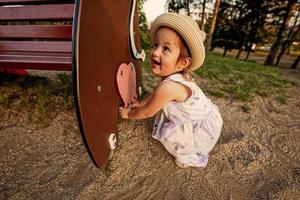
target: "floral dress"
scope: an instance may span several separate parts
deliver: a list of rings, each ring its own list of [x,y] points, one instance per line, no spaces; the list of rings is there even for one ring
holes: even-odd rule
[[[200,167],[204,167],[207,165],[209,153],[215,145],[220,135],[223,122],[218,108],[205,95],[195,82],[185,80],[181,74],[172,74],[161,82],[170,81],[174,81],[182,84],[191,89],[192,95],[183,102],[178,103],[174,101],[170,102],[166,105],[163,108],[156,116],[153,129],[153,137],[161,142],[168,152],[172,154],[178,162],[188,166]]]

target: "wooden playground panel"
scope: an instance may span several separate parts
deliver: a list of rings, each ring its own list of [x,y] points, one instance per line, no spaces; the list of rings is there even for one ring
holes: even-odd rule
[[[115,148],[117,141],[117,122],[120,90],[132,94],[130,98],[137,98],[138,88],[141,84],[141,74],[140,61],[144,59],[145,55],[140,46],[136,0],[118,0],[114,1],[102,0],[62,0],[58,1],[44,0],[0,0],[0,68],[18,68],[48,70],[63,70],[72,71],[75,104],[78,122],[83,142],[92,161],[98,167],[105,167],[110,153]],[[118,90],[117,75],[121,68],[122,73],[121,80],[123,89]],[[119,66],[128,65],[130,62],[130,72]]]

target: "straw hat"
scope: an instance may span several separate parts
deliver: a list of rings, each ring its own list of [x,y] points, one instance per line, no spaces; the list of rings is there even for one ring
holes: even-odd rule
[[[183,39],[186,43],[188,47],[191,54],[192,59],[192,63],[190,67],[191,72],[202,66],[205,56],[205,48],[203,42],[205,39],[206,33],[200,30],[198,25],[195,20],[194,20],[189,16],[180,15],[173,13],[167,13],[159,16],[155,19],[151,25],[150,34],[152,42],[155,40],[157,30],[161,27],[167,27],[171,28],[177,32]]]

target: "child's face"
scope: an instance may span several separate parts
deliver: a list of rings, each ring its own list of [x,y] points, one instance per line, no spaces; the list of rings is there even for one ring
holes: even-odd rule
[[[151,54],[151,59],[152,69],[153,73],[162,77],[164,77],[177,72],[182,71],[182,67],[178,59],[180,52],[180,41],[179,37],[176,32],[171,29],[163,27],[157,31],[153,47]]]

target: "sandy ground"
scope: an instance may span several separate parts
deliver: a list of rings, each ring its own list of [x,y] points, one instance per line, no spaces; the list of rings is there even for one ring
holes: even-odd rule
[[[289,91],[290,97],[286,105],[280,105],[273,97],[265,98],[258,97],[249,103],[251,110],[249,114],[241,111],[240,107],[243,103],[220,98],[212,98],[219,107],[224,119],[224,127],[220,138],[216,146],[211,153],[208,166],[203,169],[196,168],[182,169],[175,165],[173,159],[164,149],[160,143],[151,138],[151,120],[136,121],[120,120],[119,125],[119,146],[111,155],[109,163],[105,170],[101,170],[93,166],[85,150],[81,140],[74,111],[58,113],[50,124],[29,123],[28,114],[11,109],[4,110],[0,115],[0,199],[99,199],[103,200],[162,199],[213,199],[300,199],[300,193],[300,92],[299,85]]]

